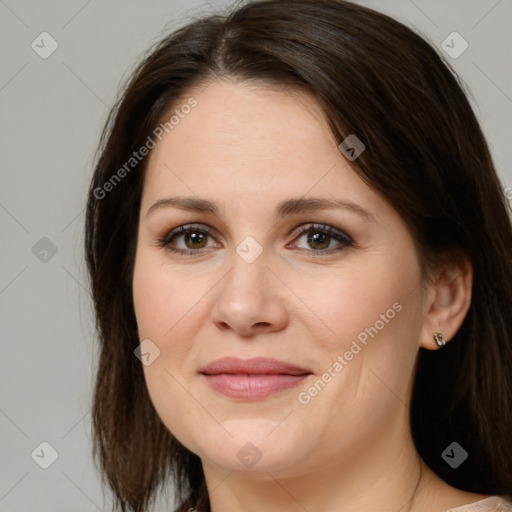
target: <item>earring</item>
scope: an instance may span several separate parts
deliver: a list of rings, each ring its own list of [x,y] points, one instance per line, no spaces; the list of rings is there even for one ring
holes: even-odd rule
[[[437,346],[441,347],[445,345],[446,345],[447,341],[444,337],[442,333],[435,333],[433,336]]]

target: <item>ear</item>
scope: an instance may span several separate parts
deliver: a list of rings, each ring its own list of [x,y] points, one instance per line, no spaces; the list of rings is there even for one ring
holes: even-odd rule
[[[432,284],[428,285],[428,291],[426,295],[423,322],[420,334],[419,343],[421,347],[431,350],[438,349],[433,336],[438,332],[442,333],[447,342],[453,338],[462,324],[471,304],[473,277],[473,267],[469,258],[464,252],[458,249],[448,249],[443,255],[442,262],[437,270]]]

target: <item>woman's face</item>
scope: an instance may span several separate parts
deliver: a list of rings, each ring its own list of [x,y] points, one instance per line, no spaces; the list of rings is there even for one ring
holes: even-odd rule
[[[425,308],[421,293],[420,268],[412,236],[395,210],[360,179],[336,144],[318,105],[309,97],[299,93],[217,81],[192,94],[198,104],[165,135],[150,154],[141,205],[133,288],[137,324],[145,360],[144,373],[151,399],[161,419],[176,438],[211,468],[286,476],[311,472],[384,449],[408,424],[408,400]],[[178,197],[195,202],[197,209],[161,201]],[[313,200],[338,201],[341,206],[321,209]],[[206,201],[215,205],[217,213],[198,207]],[[222,358],[238,358],[221,364],[204,368]],[[255,358],[272,358],[281,363],[251,361]],[[169,233],[184,225],[189,233]]]

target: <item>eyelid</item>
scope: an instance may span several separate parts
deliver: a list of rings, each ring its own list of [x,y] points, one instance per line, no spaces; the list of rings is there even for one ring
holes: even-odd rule
[[[170,243],[172,239],[176,237],[187,233],[187,232],[196,230],[202,232],[204,232],[213,237],[217,235],[217,230],[205,224],[199,223],[188,223],[169,230],[166,230],[164,236],[158,236],[157,239],[160,245],[164,246]]]
[[[347,243],[352,244],[354,243],[353,239],[345,231],[325,223],[320,223],[308,222],[302,224],[296,228],[294,230],[290,235],[292,237],[292,241],[300,235],[306,232],[316,230],[324,232],[333,236],[337,236],[344,239]],[[320,252],[319,250],[314,252]]]

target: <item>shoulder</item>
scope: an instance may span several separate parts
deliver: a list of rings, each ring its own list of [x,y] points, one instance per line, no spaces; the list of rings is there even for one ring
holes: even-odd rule
[[[512,512],[512,502],[509,498],[502,496],[491,496],[482,500],[446,510],[446,512]]]

